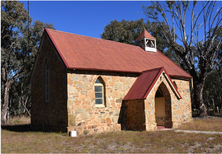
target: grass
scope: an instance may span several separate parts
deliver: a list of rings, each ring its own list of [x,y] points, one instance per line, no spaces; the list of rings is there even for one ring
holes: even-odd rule
[[[187,130],[191,130],[208,131],[218,131],[222,132],[222,118],[212,117],[210,118],[203,119],[199,118],[194,118],[192,122],[183,124],[182,126],[177,129]]]
[[[222,148],[222,135],[207,135],[191,134],[177,133],[170,131],[143,132],[129,131],[123,131],[104,133],[92,135],[85,135],[73,138],[57,133],[28,132],[11,132],[6,130],[2,130],[2,141],[1,145],[3,153],[35,153],[33,152],[42,153],[58,153],[66,153],[73,152],[71,153],[93,152],[97,152],[101,153],[108,152],[147,152],[157,153],[174,152],[221,152]],[[201,145],[200,147],[196,145]]]
[[[150,132],[144,131],[140,132],[136,131],[120,131],[105,133],[89,135],[84,135],[72,138],[67,136],[62,133],[43,132],[19,131],[10,131],[2,127],[1,134],[1,152],[4,153],[103,153],[107,152],[111,153],[116,152],[121,153],[119,152],[130,153],[132,152],[137,153],[167,153],[165,152],[174,153],[212,153],[220,153],[222,150],[222,135],[192,134],[178,133],[171,131],[160,131]],[[203,127],[207,127],[205,123],[209,122],[208,119],[196,119],[192,122],[188,124],[190,128],[196,128],[195,122],[197,122]],[[216,125],[222,122],[217,119],[211,119],[213,125],[217,129]],[[208,127],[212,131],[214,127]]]
[[[19,116],[21,117],[17,116],[9,119],[9,124],[8,125],[23,124],[23,125],[26,124],[30,124],[31,122],[31,118],[26,116]]]

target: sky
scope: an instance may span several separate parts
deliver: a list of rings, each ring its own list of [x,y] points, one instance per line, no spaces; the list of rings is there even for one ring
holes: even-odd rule
[[[115,20],[119,21],[123,20],[137,20],[141,18],[146,20],[148,19],[143,13],[142,9],[142,5],[147,6],[153,4],[149,1],[35,1],[29,0],[29,7],[30,15],[33,19],[33,21],[38,20],[49,23],[53,23],[56,30],[68,32],[92,37],[101,38],[100,35],[104,32],[104,27],[112,21]],[[186,16],[186,27],[187,35],[189,35],[190,27],[189,22],[190,24],[190,14]],[[196,13],[202,9],[202,5],[203,1],[199,2],[196,8]],[[199,40],[203,38],[204,30],[202,25],[202,29],[199,33]],[[215,10],[219,7],[222,7],[222,1],[218,1]],[[19,1],[25,4],[25,8],[27,8],[28,1]],[[176,34],[180,36],[180,31],[176,28]],[[200,18],[199,25],[204,21]],[[191,1],[190,5],[192,5],[193,1]],[[176,42],[180,44],[182,42]],[[167,18],[170,20],[170,17]],[[192,10],[190,9],[188,12]]]
[[[56,30],[58,30],[92,37],[101,38],[99,34],[102,34],[104,30],[104,26],[105,26],[114,20],[121,21],[122,19],[129,20],[137,20],[141,18],[146,18],[146,16],[142,14],[142,5],[148,6],[152,3],[149,1],[91,1],[29,1],[29,9],[30,15],[33,19],[33,21],[38,20],[49,23],[53,23]],[[25,8],[27,9],[27,1],[19,1],[25,4]]]

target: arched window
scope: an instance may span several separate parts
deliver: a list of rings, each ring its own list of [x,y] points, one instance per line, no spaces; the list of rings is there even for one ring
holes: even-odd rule
[[[45,88],[45,101],[48,102],[49,102],[49,65],[47,60],[46,59],[44,71],[45,77],[45,84],[44,82]]]
[[[98,77],[96,81],[95,82],[94,87],[95,85],[95,106],[98,107],[105,107],[105,88],[104,83],[101,77]]]

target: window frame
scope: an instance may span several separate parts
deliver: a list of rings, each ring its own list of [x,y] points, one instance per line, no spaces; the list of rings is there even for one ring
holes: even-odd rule
[[[100,81],[100,83],[96,83],[97,80],[95,81],[94,86],[95,100],[95,107],[106,107],[105,104],[105,89],[103,88],[105,88],[104,84],[100,78],[96,78]],[[97,98],[96,97],[96,93],[102,93],[102,99],[101,97],[102,101],[102,104],[96,104],[96,99],[99,99]],[[95,87],[102,87],[102,92],[97,92],[95,91]]]

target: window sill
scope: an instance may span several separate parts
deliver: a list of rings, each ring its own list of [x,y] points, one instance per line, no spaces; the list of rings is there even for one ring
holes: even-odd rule
[[[106,105],[95,105],[95,107],[102,108],[106,107],[104,106]]]

